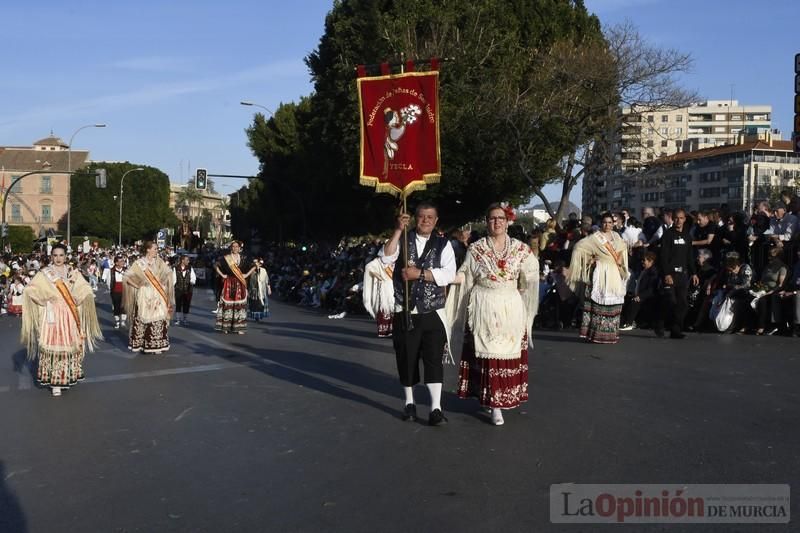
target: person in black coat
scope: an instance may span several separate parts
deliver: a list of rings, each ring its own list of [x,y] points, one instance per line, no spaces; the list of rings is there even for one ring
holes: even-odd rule
[[[659,309],[659,297],[660,277],[656,265],[657,255],[649,251],[644,254],[642,262],[643,268],[636,281],[634,293],[627,296],[622,313],[622,325],[620,329],[626,331],[634,329],[638,322],[639,326],[644,323],[652,324],[656,317],[653,311]]]

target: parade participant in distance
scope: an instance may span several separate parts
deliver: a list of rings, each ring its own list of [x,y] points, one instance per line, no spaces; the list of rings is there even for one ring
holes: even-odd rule
[[[223,280],[215,324],[215,330],[225,333],[233,333],[244,334],[246,329],[247,307],[247,295],[248,277],[255,271],[255,267],[248,263],[247,259],[241,254],[242,244],[238,241],[233,241],[230,246],[230,253],[222,257],[215,266],[215,271]]]
[[[249,314],[251,318],[257,322],[269,317],[269,297],[272,293],[268,272],[263,266],[264,260],[259,258],[254,261],[255,272],[250,276],[249,283]]]
[[[27,346],[28,358],[32,360],[38,357],[37,379],[41,385],[51,387],[52,396],[61,396],[61,388],[68,388],[84,378],[83,363],[85,350],[93,351],[96,342],[102,338],[96,312],[93,291],[80,272],[65,265],[66,247],[60,243],[52,247],[51,263],[35,276],[23,295],[23,313],[21,337],[22,343]]]
[[[573,250],[569,271],[569,287],[578,294],[580,290],[584,296],[583,313],[580,336],[590,342],[605,344],[613,344],[618,342],[620,317],[626,293],[626,284],[629,276],[627,247],[623,239],[614,229],[614,221],[612,213],[604,213],[601,218],[601,230],[578,241]]]
[[[123,306],[123,299],[124,277],[126,272],[125,261],[125,257],[117,255],[114,259],[114,266],[104,272],[104,280],[109,289],[112,302],[113,313],[115,321],[115,329],[127,326],[125,310]]]
[[[419,365],[421,359],[424,369],[424,381],[431,395],[431,409],[428,420],[430,425],[436,426],[446,422],[441,406],[441,395],[443,380],[442,358],[447,337],[444,322],[445,288],[455,277],[455,257],[452,247],[447,238],[434,234],[438,216],[436,206],[424,203],[417,207],[415,216],[416,224],[414,231],[408,231],[408,262],[405,266],[400,256],[403,231],[410,221],[410,215],[403,213],[399,215],[391,238],[378,253],[384,266],[394,265],[393,278],[395,290],[395,312],[393,320],[393,343],[396,354],[398,373],[405,392],[405,406],[402,417],[406,421],[416,420],[416,408],[412,387],[420,381]],[[409,281],[408,309],[405,308],[404,286]]]
[[[130,317],[129,348],[134,351],[157,354],[166,352],[170,346],[168,333],[170,317],[174,309],[174,292],[172,286],[171,268],[158,256],[158,247],[153,241],[146,241],[142,247],[143,257],[134,261],[125,276],[123,305]]]
[[[453,320],[450,349],[453,355],[461,355],[458,392],[460,398],[477,397],[481,405],[491,409],[492,424],[500,426],[504,423],[502,410],[516,407],[528,399],[528,352],[532,326],[538,307],[539,297],[539,262],[527,244],[510,237],[507,232],[511,210],[502,208],[500,204],[493,204],[488,207],[486,216],[488,236],[470,245],[465,261],[459,269],[455,282],[461,285],[460,290],[452,289],[447,301],[448,314]]]
[[[175,320],[175,325],[181,325],[186,326],[188,316],[191,304],[193,289],[196,283],[197,278],[194,269],[190,264],[190,259],[188,255],[181,255],[178,264],[173,268],[172,277],[174,286],[176,307]]]

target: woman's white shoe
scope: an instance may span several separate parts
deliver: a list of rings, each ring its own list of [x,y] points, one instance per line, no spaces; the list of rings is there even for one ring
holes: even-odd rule
[[[504,418],[503,420],[502,410],[498,408],[493,408],[491,416],[492,422],[495,426],[499,426],[504,424]]]
[[[56,397],[61,396],[61,387],[53,387],[52,386],[51,391],[52,396]]]

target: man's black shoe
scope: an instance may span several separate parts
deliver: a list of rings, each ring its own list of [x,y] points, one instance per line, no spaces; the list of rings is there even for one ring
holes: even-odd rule
[[[686,335],[680,332],[671,332],[670,334],[670,338],[673,339],[683,339],[687,336]]]
[[[430,412],[430,413],[428,422],[430,426],[435,426],[447,423],[447,418],[445,417],[440,409],[436,409]]]
[[[403,421],[416,421],[417,416],[416,415],[416,406],[413,404],[407,404],[404,409],[403,413],[401,417]]]

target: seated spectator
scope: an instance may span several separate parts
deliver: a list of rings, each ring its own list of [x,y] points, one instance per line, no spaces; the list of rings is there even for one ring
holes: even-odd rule
[[[738,254],[734,252],[728,255],[725,260],[725,279],[722,287],[725,297],[731,298],[732,302],[733,319],[731,325],[727,331],[732,332],[745,333],[750,319],[750,303],[753,298],[750,292],[753,275],[752,267],[742,262]]]
[[[687,317],[687,322],[691,325],[687,328],[691,331],[703,331],[709,317],[709,313],[712,303],[714,294],[720,283],[718,272],[712,263],[713,254],[708,248],[702,248],[698,250],[697,261],[698,267],[696,272],[699,279],[698,285],[692,288],[689,294],[689,302],[690,308]]]
[[[626,296],[623,307],[620,331],[628,331],[644,324],[652,324],[657,318],[655,314],[659,308],[659,291],[660,277],[655,265],[657,257],[654,252],[646,252],[642,261],[642,269],[636,279],[633,293]]]
[[[758,328],[755,333],[762,336],[770,326],[769,334],[774,334],[780,329],[776,326],[771,327],[773,311],[781,305],[778,295],[785,282],[788,273],[788,269],[781,259],[783,252],[783,246],[776,244],[769,249],[769,261],[765,267],[758,282],[753,288],[764,293],[756,300],[756,308],[758,319]]]
[[[782,288],[773,297],[773,313],[776,324],[780,333],[791,333],[793,329],[793,335],[800,338],[800,249],[797,249],[794,266],[790,274],[786,276],[785,282]]]

